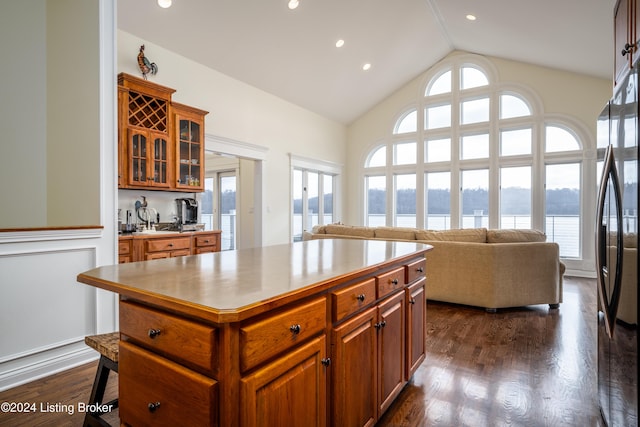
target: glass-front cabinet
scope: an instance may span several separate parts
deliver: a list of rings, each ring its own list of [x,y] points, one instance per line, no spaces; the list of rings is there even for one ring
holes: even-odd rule
[[[202,192],[204,188],[204,117],[208,112],[181,104],[173,103],[172,106],[175,114],[174,121],[176,128],[176,188],[185,191],[195,191]]]
[[[129,143],[128,152],[130,153],[129,157],[128,184],[132,186],[170,187],[169,174],[169,153],[168,139],[166,134],[156,132],[144,131],[129,129]]]

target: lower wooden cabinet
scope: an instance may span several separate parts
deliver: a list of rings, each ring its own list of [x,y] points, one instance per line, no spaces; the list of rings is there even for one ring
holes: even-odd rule
[[[408,286],[405,290],[407,304],[406,335],[406,349],[407,353],[406,374],[405,379],[409,380],[413,375],[425,358],[426,352],[426,279],[422,276],[417,282]]]
[[[221,249],[221,230],[214,230],[210,231],[203,231],[168,234],[128,235],[119,237],[119,263],[142,261],[192,255],[213,252],[219,252]]]
[[[241,425],[247,427],[272,427],[291,426],[322,427],[326,425],[327,375],[326,370],[329,363],[326,358],[326,337],[322,335],[286,354],[249,375],[241,379],[241,392],[240,396],[241,408]]]
[[[207,318],[195,318],[189,307],[183,308],[153,306],[136,297],[120,299],[120,416],[124,425],[175,425],[253,427],[288,426],[320,427],[329,426],[352,427],[373,426],[394,401],[425,357],[426,312],[424,258],[412,258],[410,262],[393,264],[344,283],[328,284],[321,290],[292,300],[276,308],[255,307],[252,316],[220,323]],[[161,249],[169,242],[156,239],[151,247]]]
[[[119,410],[120,418],[130,425],[135,426],[151,425],[156,426],[218,426],[218,415],[217,410],[218,393],[217,382],[158,355],[121,340],[119,354]]]

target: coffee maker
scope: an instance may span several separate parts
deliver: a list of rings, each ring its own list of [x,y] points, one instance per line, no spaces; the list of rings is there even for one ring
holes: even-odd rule
[[[198,201],[194,198],[176,198],[178,220],[180,224],[181,229],[185,231],[191,227],[194,227],[197,222],[198,210]]]

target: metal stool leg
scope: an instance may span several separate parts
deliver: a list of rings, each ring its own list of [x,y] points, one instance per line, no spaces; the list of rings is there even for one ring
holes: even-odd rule
[[[118,373],[118,364],[112,361],[105,356],[101,356],[99,362],[94,382],[89,400],[89,405],[102,405],[110,370]],[[83,426],[99,426],[106,427],[111,426],[106,422],[100,416],[107,412],[100,411],[86,412]],[[118,407],[118,399],[114,399],[106,404],[107,406],[111,405],[112,410]]]

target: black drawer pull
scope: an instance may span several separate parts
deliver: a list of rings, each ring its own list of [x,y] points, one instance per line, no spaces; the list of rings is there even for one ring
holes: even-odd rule
[[[329,358],[323,358],[321,361],[321,362],[323,365],[328,367],[331,363],[331,359]]]
[[[397,279],[392,279],[394,280],[390,280],[390,283],[394,285],[394,286],[397,285],[399,284],[397,283],[399,283]]]
[[[358,294],[360,295],[356,296],[357,297],[355,298],[361,302],[363,302],[364,301],[366,297],[365,294]]]
[[[152,340],[161,334],[161,330],[159,329],[150,329],[149,328],[148,335]]]
[[[422,267],[418,267],[416,271],[419,273],[423,273],[423,271],[424,271]]]
[[[290,331],[294,334],[299,334],[301,331],[301,327],[299,324],[295,324],[289,327]]]
[[[153,403],[153,402],[148,404],[148,408],[149,412],[153,413],[154,412],[160,407],[160,402],[157,402]]]

